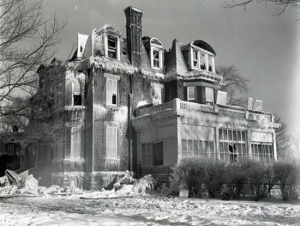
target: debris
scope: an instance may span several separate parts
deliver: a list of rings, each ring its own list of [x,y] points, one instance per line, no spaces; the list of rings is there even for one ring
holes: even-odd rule
[[[52,185],[52,186],[47,188],[43,190],[43,194],[53,194],[59,192],[61,192],[63,189],[56,185]]]
[[[6,175],[2,177],[0,177],[0,185],[9,186],[10,184],[8,179]]]
[[[38,182],[33,176],[32,174],[28,176],[25,182],[25,188],[29,188],[28,189],[30,192],[31,193],[35,195],[38,195],[38,188],[39,190]]]
[[[12,187],[9,193],[9,195],[12,195],[16,193],[18,189],[18,186],[14,185],[12,185]]]
[[[18,174],[13,171],[7,169],[5,172],[5,174],[10,182],[10,183],[19,187],[20,187],[22,183],[22,179],[21,178]]]
[[[153,177],[149,174],[150,175],[146,175],[142,178],[136,181],[133,186],[132,191],[132,192],[137,194],[144,195],[146,192],[150,192],[154,187],[154,181]]]
[[[132,173],[127,170],[126,169],[125,173],[124,177],[123,177],[113,185],[113,189],[114,187],[116,191],[117,190],[121,189],[124,185],[125,184],[134,184],[134,183],[136,180],[132,177]]]

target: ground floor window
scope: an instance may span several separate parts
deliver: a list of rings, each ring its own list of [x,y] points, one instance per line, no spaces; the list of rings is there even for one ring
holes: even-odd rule
[[[219,142],[220,160],[228,161],[232,162],[236,162],[240,159],[245,158],[247,158],[248,155],[246,143],[246,131],[235,130],[225,129],[219,129]]]
[[[117,127],[113,126],[106,125],[106,158],[109,159],[116,159],[118,158],[117,151],[117,142],[118,144],[117,135]]]
[[[153,146],[153,165],[163,165],[163,142],[158,142],[160,143],[153,143],[152,148]]]
[[[191,140],[190,140],[182,139],[182,158],[189,157],[198,156],[210,158],[214,158],[215,157],[214,146],[214,142],[212,141]]]
[[[255,159],[264,161],[268,162],[274,160],[274,153],[273,144],[271,143],[251,143],[252,155],[253,159]]]
[[[142,165],[145,166],[151,166],[152,164],[152,143],[145,143],[147,144],[142,144]]]

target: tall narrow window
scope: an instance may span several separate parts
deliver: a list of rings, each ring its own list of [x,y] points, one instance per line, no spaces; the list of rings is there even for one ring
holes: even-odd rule
[[[213,88],[207,87],[205,87],[206,98],[206,102],[212,105],[213,105],[214,101],[214,95]]]
[[[106,104],[112,106],[117,106],[117,80],[112,78],[108,78],[107,76],[106,89]]]
[[[158,51],[154,49],[153,52],[153,67],[160,68],[160,62],[159,51]]]
[[[194,86],[191,86],[187,87],[187,93],[188,101],[191,102],[196,102],[196,87]]]
[[[206,70],[205,58],[205,54],[201,52],[200,53],[200,69],[202,70]]]
[[[193,66],[194,68],[198,68],[199,63],[198,59],[199,61],[198,56],[198,51],[194,50],[193,51]]]
[[[163,142],[158,142],[160,143],[154,143],[153,146],[153,165],[163,165]]]
[[[108,56],[112,58],[117,58],[117,38],[112,36],[108,36]]]
[[[117,127],[107,125],[106,130],[106,158],[109,159],[117,159]]]
[[[145,166],[151,166],[152,164],[152,144],[150,143],[146,143],[148,144],[142,144],[142,165]]]
[[[163,67],[163,45],[161,41],[156,38],[151,38],[150,41],[150,55],[151,67],[157,69],[162,69]]]

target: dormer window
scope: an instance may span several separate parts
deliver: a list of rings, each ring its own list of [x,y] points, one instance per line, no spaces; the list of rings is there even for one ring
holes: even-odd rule
[[[119,60],[120,60],[120,42],[121,34],[117,29],[110,25],[106,25],[98,31],[96,30],[94,31],[95,35],[93,36],[94,38],[94,45],[96,46],[94,52],[99,50],[99,46],[104,47],[104,56],[106,57],[113,58]],[[100,54],[101,56],[101,52],[100,50]]]
[[[108,56],[112,58],[117,58],[117,38],[112,36],[108,36]]]
[[[209,53],[205,51],[197,49],[191,48],[192,55],[191,53],[191,55],[192,69],[213,72],[215,73],[214,64],[214,56]]]
[[[205,71],[215,73],[215,65],[214,58],[216,55],[215,51],[212,48],[212,47],[205,42],[200,40],[197,40],[187,45],[182,47],[183,53],[187,62],[188,67],[193,70]]]
[[[163,45],[161,41],[155,38],[151,38],[150,41],[150,53],[151,67],[157,69],[162,69],[163,67]]]

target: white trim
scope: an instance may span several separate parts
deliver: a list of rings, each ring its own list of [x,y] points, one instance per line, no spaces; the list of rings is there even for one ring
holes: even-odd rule
[[[104,77],[113,79],[118,80],[120,80],[120,76],[118,75],[111,74],[107,73],[104,73]]]
[[[162,69],[163,63],[163,52],[162,54],[163,50],[162,47],[156,47],[156,45],[151,44],[150,53],[150,55],[151,67],[155,69]],[[158,52],[159,56],[159,65],[158,67],[154,66],[154,60],[153,51],[156,50]]]

